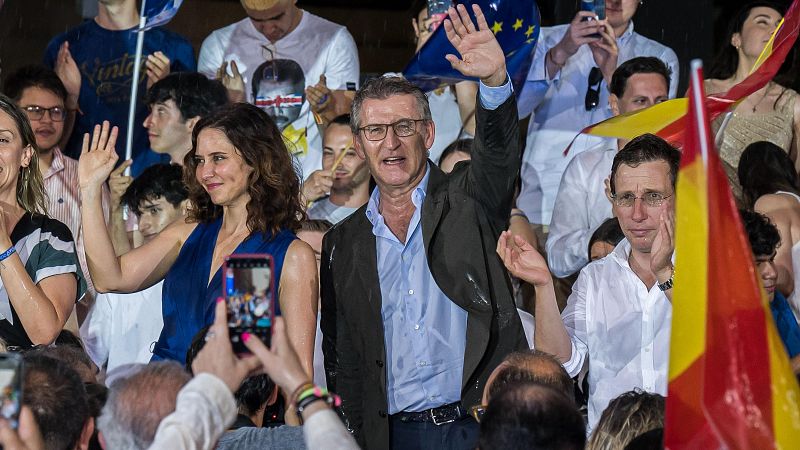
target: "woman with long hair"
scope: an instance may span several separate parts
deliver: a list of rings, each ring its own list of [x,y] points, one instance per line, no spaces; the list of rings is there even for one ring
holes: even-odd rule
[[[782,241],[776,251],[775,263],[778,274],[777,288],[789,301],[796,315],[800,315],[800,294],[795,286],[800,283],[800,180],[786,152],[770,142],[761,141],[749,145],[742,154],[738,167],[738,177],[742,185],[744,203],[747,208],[765,215],[777,226]]]
[[[99,291],[130,292],[142,290],[164,278],[163,303],[164,328],[153,350],[153,359],[171,359],[183,362],[193,336],[202,328],[212,323],[216,299],[222,295],[221,266],[226,256],[236,253],[269,253],[273,259],[278,298],[276,309],[285,319],[290,339],[310,376],[312,369],[318,290],[315,256],[310,247],[295,236],[303,217],[299,181],[294,171],[289,153],[274,122],[260,108],[238,102],[200,120],[193,129],[191,151],[185,156],[184,179],[189,193],[190,207],[187,221],[172,224],[149,242],[121,256],[116,256],[100,212],[99,189],[119,159],[114,149],[117,131],[106,122],[95,127],[93,137],[84,136],[83,152],[79,161],[79,181],[83,200],[82,209],[83,226],[87,237],[86,250],[89,267]]]
[[[800,162],[797,157],[798,138],[800,134],[800,103],[796,92],[772,80],[759,90],[747,97],[733,109],[733,114],[724,130],[720,152],[730,183],[737,198],[741,199],[741,192],[736,170],[741,155],[747,145],[757,141],[769,141],[781,148],[790,155],[793,167],[800,168]],[[708,94],[724,93],[747,77],[781,19],[784,8],[771,2],[758,1],[745,5],[732,20],[729,25],[726,43],[707,74],[705,89]]]
[[[0,94],[0,337],[8,346],[29,347],[35,344],[51,344],[63,328],[76,303],[86,291],[86,282],[79,268],[72,235],[66,225],[47,216],[44,186],[38,164],[38,147],[27,116],[12,100]]]

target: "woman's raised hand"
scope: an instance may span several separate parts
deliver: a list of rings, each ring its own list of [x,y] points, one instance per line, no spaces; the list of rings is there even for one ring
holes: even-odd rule
[[[109,121],[105,121],[100,125],[95,125],[91,138],[88,132],[84,134],[81,154],[78,164],[78,177],[81,190],[97,188],[99,190],[113,169],[118,159],[115,147],[119,127],[111,127]]]

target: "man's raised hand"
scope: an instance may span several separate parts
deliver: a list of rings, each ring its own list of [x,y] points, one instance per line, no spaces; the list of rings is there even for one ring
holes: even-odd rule
[[[446,55],[446,59],[450,62],[453,68],[466,76],[479,78],[486,86],[501,86],[506,80],[506,73],[505,56],[493,33],[490,29],[479,5],[472,5],[478,27],[472,21],[463,5],[457,5],[457,9],[451,7],[448,11],[448,18],[444,20],[445,31],[449,40],[461,55],[461,59],[452,54]]]

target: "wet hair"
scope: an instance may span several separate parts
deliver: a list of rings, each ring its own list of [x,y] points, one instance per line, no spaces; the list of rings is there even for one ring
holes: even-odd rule
[[[655,57],[637,57],[629,60],[620,65],[614,72],[612,78],[609,88],[610,92],[620,98],[624,95],[628,80],[633,74],[650,73],[654,73],[660,75],[664,78],[668,92],[672,73],[670,68],[660,59]]]
[[[52,346],[41,346],[28,351],[26,354],[38,354],[62,361],[76,372],[84,383],[96,382],[95,365],[86,353],[80,348],[69,345],[56,345]]]
[[[558,360],[550,354],[536,349],[510,353],[504,360],[504,366],[499,369],[488,390],[487,397],[488,402],[500,392],[511,385],[523,382],[535,382],[553,388],[574,402],[574,385],[571,378]]]
[[[756,256],[772,256],[776,249],[780,244],[781,238],[777,228],[766,215],[761,214],[757,212],[746,210],[740,210],[739,213],[753,253]]]
[[[452,154],[459,152],[469,155],[471,157],[473,141],[474,143],[474,139],[470,138],[464,138],[462,139],[458,139],[453,142],[446,147],[441,154],[437,162],[437,166],[441,166],[441,165],[446,158]]]
[[[583,450],[586,440],[584,421],[575,404],[561,393],[550,387],[531,382],[522,382],[510,386],[492,398],[480,423],[480,435],[478,448],[483,450],[499,448],[510,450],[524,449],[533,450],[543,449],[554,450]]]
[[[661,395],[637,390],[626,392],[611,401],[604,411],[586,446],[586,450],[614,450],[624,448],[630,441],[648,431],[664,427],[664,420],[665,398]]]
[[[42,176],[39,169],[38,155],[40,151],[27,116],[23,110],[13,101],[5,95],[0,94],[0,110],[8,114],[15,123],[20,137],[23,149],[29,146],[34,150],[27,167],[20,167],[16,183],[16,202],[27,212],[32,213],[36,212],[47,214],[46,197]]]
[[[188,198],[188,191],[183,179],[183,170],[180,166],[171,164],[157,164],[147,168],[132,182],[121,197],[120,202],[138,215],[142,214],[139,206],[146,201],[153,201],[162,197],[174,207],[178,207],[180,203]]]
[[[250,199],[247,205],[247,225],[250,231],[276,234],[283,228],[296,232],[306,215],[300,197],[300,184],[282,136],[274,122],[264,111],[253,105],[245,103],[236,103],[225,107],[197,122],[192,133],[192,148],[184,158],[184,181],[188,189],[190,204],[188,215],[190,221],[209,222],[222,216],[222,207],[213,203],[209,195],[196,178],[197,163],[196,158],[198,136],[204,129],[213,129],[223,132],[246,164],[253,169],[248,178],[247,185]]]
[[[163,103],[169,100],[173,101],[179,110],[184,121],[196,117],[205,117],[228,103],[227,91],[220,81],[210,79],[202,74],[195,72],[179,72],[170,74],[153,84],[147,92],[143,102],[151,108],[156,104]]]
[[[30,408],[43,437],[46,449],[69,449],[74,447],[80,438],[84,426],[90,415],[87,393],[78,373],[63,361],[44,355],[39,352],[27,352],[23,354],[24,374],[22,403]]]
[[[769,1],[756,1],[745,4],[728,22],[728,27],[722,47],[715,57],[706,75],[706,78],[713,79],[727,79],[733,76],[737,69],[739,61],[738,52],[731,42],[733,35],[741,32],[744,24],[749,17],[752,10],[758,7],[765,7],[773,9],[783,16],[785,12],[785,8],[779,4]]]
[[[409,95],[413,96],[417,104],[417,109],[423,120],[430,121],[432,118],[428,98],[422,90],[402,77],[392,76],[375,77],[368,81],[358,90],[352,103],[351,116],[351,129],[354,135],[357,135],[359,129],[362,125],[360,121],[361,109],[364,101],[370,99],[384,100],[397,95]]]
[[[276,388],[275,384],[267,374],[260,374],[245,378],[240,386],[234,394],[234,398],[238,407],[248,416],[253,416],[265,405]],[[187,351],[185,368],[189,373],[193,373],[191,366],[197,356],[205,344],[205,338],[210,326],[206,326],[199,331],[193,338]]]
[[[752,208],[757,200],[762,196],[780,191],[787,191],[800,195],[800,178],[794,168],[794,164],[788,154],[778,146],[768,141],[758,141],[747,146],[741,156],[738,164],[737,173],[743,194],[744,202],[747,207]]]
[[[325,233],[330,230],[333,226],[333,224],[327,220],[321,219],[309,219],[302,222],[299,231],[314,232],[318,232]]]
[[[659,161],[663,161],[667,163],[669,167],[669,174],[671,184],[674,190],[678,172],[680,157],[680,152],[666,141],[658,136],[648,133],[637,137],[627,143],[614,157],[610,177],[610,190],[612,194],[616,194],[615,187],[615,176],[620,165],[626,165],[630,167],[636,167],[643,163]]]
[[[624,235],[619,224],[618,219],[614,217],[605,220],[593,233],[590,238],[587,250],[589,260],[591,260],[591,247],[597,242],[604,242],[616,246],[624,237]]]
[[[11,73],[6,79],[3,88],[3,93],[16,102],[20,101],[26,89],[35,87],[49,91],[54,94],[62,100],[62,102],[66,102],[68,95],[66,88],[54,70],[42,65],[26,65]]]

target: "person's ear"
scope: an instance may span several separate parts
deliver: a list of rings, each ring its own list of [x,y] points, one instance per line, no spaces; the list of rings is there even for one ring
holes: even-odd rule
[[[274,388],[272,392],[268,398],[266,404],[266,406],[271,406],[275,404],[277,400],[279,392],[279,391],[278,387]]]
[[[358,157],[363,160],[366,160],[366,155],[362,145],[361,138],[360,134],[361,136],[360,130],[357,135],[354,136],[353,141],[353,147]]]
[[[425,139],[425,148],[428,152],[433,145],[435,138],[435,126],[433,120],[428,120],[424,122],[426,132]]]
[[[607,177],[604,181],[606,198],[611,202],[613,207],[613,201],[611,189],[610,184],[610,177]]]
[[[30,165],[31,159],[33,156],[34,150],[32,146],[33,145],[27,145],[23,150],[20,166],[23,167],[27,167]]]
[[[616,116],[620,114],[619,105],[619,98],[613,93],[609,95],[608,102],[613,116]]]
[[[188,215],[189,202],[188,198],[181,201],[178,207],[179,207],[181,215],[184,216],[184,217]]]
[[[84,425],[80,435],[79,440],[76,445],[76,449],[81,450],[88,450],[93,433],[94,435],[95,425],[95,421],[93,417],[89,417],[86,421]],[[100,438],[101,446],[105,449],[104,441]]]
[[[742,45],[740,32],[739,34],[738,32],[732,35],[730,44],[736,49],[738,50],[741,46]]]
[[[186,124],[189,131],[192,132],[194,128],[197,123],[200,119],[199,115],[186,120]]]

